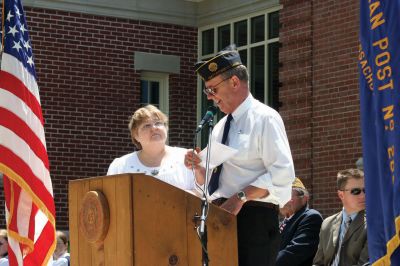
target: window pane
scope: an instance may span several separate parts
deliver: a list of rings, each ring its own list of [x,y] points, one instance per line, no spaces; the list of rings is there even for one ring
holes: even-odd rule
[[[149,92],[148,88],[149,86],[149,82],[145,80],[141,80],[141,92],[140,96],[141,100],[140,102],[143,104],[149,103],[148,102],[149,96]]]
[[[262,102],[264,102],[264,92],[265,76],[264,78],[265,68],[264,63],[265,57],[264,46],[257,46],[259,47],[252,48],[251,51],[251,91],[255,98]]]
[[[230,25],[228,24],[229,25],[225,25],[218,28],[218,51],[219,51],[226,47],[231,43],[230,38]]]
[[[202,55],[210,54],[214,53],[214,29],[210,29],[202,32]]]
[[[247,50],[243,50],[239,51],[239,53],[241,58],[241,62],[242,60],[243,65],[247,66]]]
[[[279,37],[279,13],[277,10],[276,12],[270,13],[269,16],[269,20],[268,37],[270,39]]]
[[[269,57],[268,66],[268,74],[269,78],[268,87],[268,93],[269,97],[268,104],[275,109],[278,110],[280,105],[279,100],[279,44],[280,43],[276,42],[275,43],[271,43],[268,47],[268,59]]]
[[[244,21],[241,21],[234,23],[234,42],[238,47],[240,46],[247,45],[247,20],[242,20]]]
[[[150,103],[155,105],[158,106],[159,106],[159,97],[160,99],[159,92],[159,82],[151,82],[151,90],[150,99]]]
[[[251,43],[255,43],[260,41],[264,41],[265,39],[264,33],[265,31],[265,22],[264,15],[260,15],[262,16],[255,17],[251,19]]]
[[[153,81],[141,80],[141,94],[140,96],[141,100],[141,104],[145,105],[148,104],[152,104],[158,106],[159,106],[160,102],[160,86],[159,82]]]

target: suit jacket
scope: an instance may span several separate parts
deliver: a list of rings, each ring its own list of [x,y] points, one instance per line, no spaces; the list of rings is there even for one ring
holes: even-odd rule
[[[293,215],[286,224],[281,234],[281,238],[280,249],[276,261],[276,266],[311,266],[313,261],[314,256],[317,250],[319,241],[319,233],[323,219],[320,213],[314,209],[310,209],[305,206]]]
[[[360,265],[369,265],[369,260],[367,242],[367,228],[365,216],[365,211],[360,211],[350,225],[343,239],[342,244],[339,265],[343,266]],[[320,234],[320,241],[317,252],[314,258],[313,265],[323,265],[330,266],[335,256],[338,245],[340,227],[342,220],[342,212],[340,212],[327,218],[323,222]]]

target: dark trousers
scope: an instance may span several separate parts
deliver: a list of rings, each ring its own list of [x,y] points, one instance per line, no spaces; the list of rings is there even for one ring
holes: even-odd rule
[[[242,208],[237,217],[238,239],[238,244],[239,266],[274,266],[279,248],[279,242],[280,240],[279,231],[278,210],[276,209],[257,206],[246,206],[246,203]]]

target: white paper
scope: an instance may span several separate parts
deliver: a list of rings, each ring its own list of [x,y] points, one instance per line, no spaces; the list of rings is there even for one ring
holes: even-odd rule
[[[212,169],[216,167],[224,162],[233,156],[238,152],[238,150],[220,143],[218,142],[212,142],[211,144],[210,157],[209,168]],[[206,161],[206,156],[208,148],[207,146],[206,148],[202,150],[199,154],[200,157],[202,161],[201,160],[200,166],[205,167]]]

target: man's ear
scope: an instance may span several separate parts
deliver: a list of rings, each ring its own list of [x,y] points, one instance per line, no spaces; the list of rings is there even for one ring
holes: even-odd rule
[[[232,87],[233,85],[234,89],[236,89],[240,87],[240,82],[241,82],[238,77],[234,75],[234,76],[231,77]]]
[[[309,195],[305,195],[304,194],[303,199],[304,204],[306,204],[308,201],[310,197]]]
[[[338,194],[338,196],[342,201],[344,197],[344,192],[339,190],[337,192]]]

